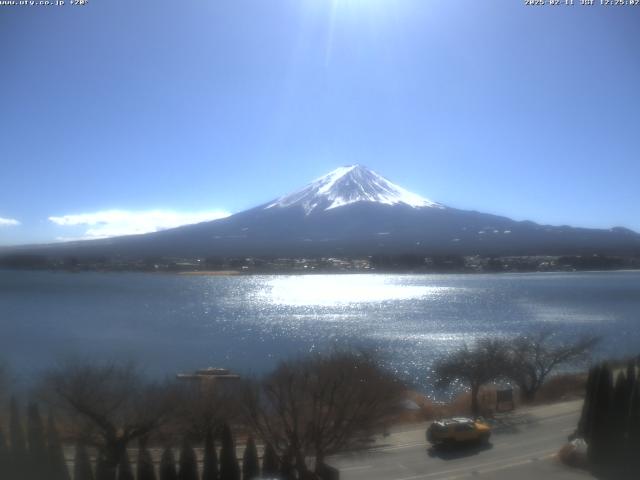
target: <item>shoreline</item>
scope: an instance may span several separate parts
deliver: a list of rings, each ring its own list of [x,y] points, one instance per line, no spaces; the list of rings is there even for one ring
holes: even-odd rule
[[[409,275],[413,276],[422,275],[518,275],[545,274],[569,274],[592,273],[620,273],[624,272],[635,273],[640,273],[640,269],[612,269],[610,270],[582,270],[566,271],[562,270],[519,272],[514,271],[494,272],[435,272],[413,271],[378,271],[374,270],[354,271],[301,271],[277,272],[247,272],[230,270],[218,271],[194,271],[172,272],[139,272],[142,273],[162,273],[192,276],[273,276],[281,275],[288,276],[299,275],[303,276],[324,275]]]
[[[38,272],[61,273],[128,273],[151,274],[156,275],[160,274],[182,276],[294,276],[341,275],[378,275],[441,276],[458,275],[462,276],[495,275],[522,275],[543,274],[628,273],[640,273],[640,269],[636,268],[609,269],[595,270],[558,270],[536,271],[500,271],[496,272],[482,271],[413,271],[375,270],[371,269],[363,270],[343,270],[307,271],[301,270],[279,271],[251,271],[229,270],[189,270],[181,271],[159,270],[123,269],[99,269],[37,268],[14,268],[0,267],[0,272]]]
[[[205,271],[190,271],[176,272],[177,275],[194,276],[234,276],[243,275],[243,273],[239,271],[233,270],[228,270],[214,271],[209,270]],[[162,273],[167,273],[171,274],[173,272],[159,272]],[[149,273],[155,273],[154,271]],[[145,273],[144,271],[140,273]]]

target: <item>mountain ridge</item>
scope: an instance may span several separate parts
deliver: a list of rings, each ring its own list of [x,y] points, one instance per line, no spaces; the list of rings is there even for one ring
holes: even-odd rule
[[[13,248],[9,253],[26,252],[52,256],[74,255],[80,257],[101,256],[132,259],[153,256],[181,257],[316,256],[364,256],[394,254],[516,255],[573,254],[601,253],[608,254],[640,254],[640,234],[620,227],[609,230],[543,225],[528,221],[515,221],[506,217],[449,207],[408,191],[362,165],[352,165],[338,168],[291,193],[225,218],[147,234],[77,242]]]

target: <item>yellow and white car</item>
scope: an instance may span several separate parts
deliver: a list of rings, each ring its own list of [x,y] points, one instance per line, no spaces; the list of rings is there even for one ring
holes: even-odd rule
[[[427,430],[426,435],[427,441],[434,445],[451,445],[474,442],[487,443],[491,435],[491,427],[483,421],[464,417],[454,417],[454,418],[439,420],[432,423]]]

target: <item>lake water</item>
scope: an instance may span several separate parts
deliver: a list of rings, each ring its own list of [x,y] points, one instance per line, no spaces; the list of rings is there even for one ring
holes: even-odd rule
[[[243,373],[261,373],[273,367],[278,360],[309,351],[347,345],[366,346],[378,349],[389,366],[427,390],[428,369],[434,359],[466,342],[485,336],[511,336],[547,327],[555,328],[561,338],[572,339],[585,333],[604,336],[597,355],[640,354],[640,272],[461,275],[383,275],[236,276],[218,277],[131,273],[69,273],[0,271],[0,357],[9,363],[14,374],[28,382],[39,371],[67,358],[134,359],[153,376],[210,366],[224,366]]]

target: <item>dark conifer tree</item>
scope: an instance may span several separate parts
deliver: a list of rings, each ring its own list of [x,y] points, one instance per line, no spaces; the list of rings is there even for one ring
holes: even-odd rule
[[[9,427],[10,449],[10,474],[16,478],[27,477],[28,473],[28,466],[26,442],[19,410],[18,404],[16,399],[12,397],[10,405],[10,423]]]
[[[178,480],[178,476],[176,468],[176,464],[174,454],[172,449],[169,447],[164,450],[161,458],[160,467],[160,480]]]
[[[280,472],[279,460],[275,451],[271,444],[266,444],[265,449],[263,456],[262,473],[264,477],[273,477],[277,476]]]
[[[629,466],[629,470],[637,474],[640,470],[640,385],[640,381],[636,380],[630,404],[630,413],[628,419],[628,431],[627,444],[625,449],[627,462],[625,463]]]
[[[590,433],[588,447],[588,456],[590,461],[595,465],[606,465],[611,460],[611,422],[609,421],[613,387],[611,370],[607,364],[603,364],[600,370],[596,387],[593,409],[593,413],[591,419]]]
[[[118,473],[117,480],[135,480],[134,477],[133,471],[128,453],[126,449],[125,449],[121,457],[118,467]]]
[[[226,423],[222,429],[220,460],[220,480],[240,480],[240,470],[236,454],[235,446],[230,428]]]
[[[27,434],[29,449],[29,461],[31,474],[34,479],[45,479],[48,467],[44,425],[37,405],[32,403],[28,406],[27,427]]]
[[[210,428],[206,433],[204,449],[203,468],[202,480],[218,480],[218,462],[214,438]]]
[[[578,423],[577,434],[578,436],[583,438],[588,442],[590,438],[590,431],[593,420],[592,416],[594,411],[595,395],[597,388],[597,383],[600,370],[600,366],[596,366],[590,368],[586,384],[585,398],[580,419]]]
[[[633,393],[636,381],[637,376],[636,369],[636,360],[630,360],[627,365],[626,372],[627,385],[627,389],[630,398]]]
[[[0,478],[10,478],[9,473],[9,461],[10,457],[9,450],[2,428],[0,428]]]
[[[156,480],[155,471],[152,458],[147,446],[146,442],[146,438],[142,437],[139,442],[137,465],[137,480]]]
[[[292,455],[288,452],[283,455],[282,460],[280,466],[280,478],[283,480],[295,480],[293,461]]]
[[[62,445],[53,415],[50,411],[48,418],[47,427],[47,451],[49,470],[49,476],[48,480],[70,480]]]
[[[75,445],[74,470],[74,480],[94,480],[90,459],[87,451],[83,443],[79,442]]]
[[[252,480],[258,478],[260,474],[260,469],[257,449],[253,437],[249,436],[244,452],[243,459],[242,476],[243,480]]]
[[[189,441],[185,438],[182,443],[181,451],[180,452],[178,480],[198,480],[198,471],[196,454]]]
[[[106,460],[106,456],[104,450],[99,450],[97,456],[96,463],[95,480],[114,480],[113,473]]]
[[[609,415],[609,421],[611,432],[611,439],[610,452],[612,456],[610,460],[619,465],[624,459],[624,450],[626,442],[628,423],[631,392],[627,391],[628,385],[625,373],[621,371],[616,378]]]

